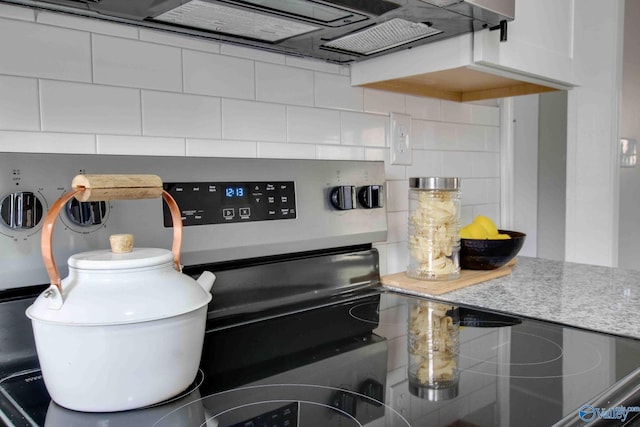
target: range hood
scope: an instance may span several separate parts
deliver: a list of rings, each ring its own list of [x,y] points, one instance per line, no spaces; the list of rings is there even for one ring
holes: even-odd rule
[[[504,33],[506,22],[514,18],[515,0],[48,0],[42,1],[20,0],[0,0],[0,2],[58,11],[164,30],[298,56],[311,57],[338,63],[353,62],[486,28],[500,28]]]

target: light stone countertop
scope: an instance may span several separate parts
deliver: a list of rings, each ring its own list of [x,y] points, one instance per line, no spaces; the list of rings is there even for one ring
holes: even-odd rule
[[[518,261],[510,275],[439,295],[421,294],[387,286],[384,288],[406,294],[421,295],[433,300],[441,301],[486,309],[494,311],[553,322],[612,334],[640,339],[640,271],[630,270],[526,257],[518,257]]]

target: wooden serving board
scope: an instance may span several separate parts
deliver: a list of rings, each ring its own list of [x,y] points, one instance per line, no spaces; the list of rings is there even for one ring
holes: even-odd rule
[[[445,281],[427,281],[415,279],[408,277],[405,272],[396,273],[391,275],[383,276],[381,279],[382,285],[391,288],[434,295],[439,295],[493,279],[509,275],[516,263],[515,258],[504,266],[494,270],[470,270],[462,269],[459,278]]]

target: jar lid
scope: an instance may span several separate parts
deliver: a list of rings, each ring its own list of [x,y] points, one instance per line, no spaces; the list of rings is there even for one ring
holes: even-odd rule
[[[459,178],[455,177],[413,177],[409,178],[409,187],[411,188],[429,190],[446,190],[450,191],[459,189]]]
[[[409,383],[409,390],[412,395],[429,401],[436,402],[453,399],[459,395],[459,383],[457,382],[451,384],[446,387],[436,388],[430,387],[426,385],[417,384],[411,381]]]

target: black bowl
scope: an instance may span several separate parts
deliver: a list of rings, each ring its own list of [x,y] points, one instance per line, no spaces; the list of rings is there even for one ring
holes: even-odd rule
[[[511,235],[511,239],[498,240],[480,239],[461,239],[460,258],[460,264],[462,269],[483,270],[489,270],[496,269],[505,265],[516,256],[523,246],[526,234],[520,232],[503,230],[499,230],[500,233]]]

